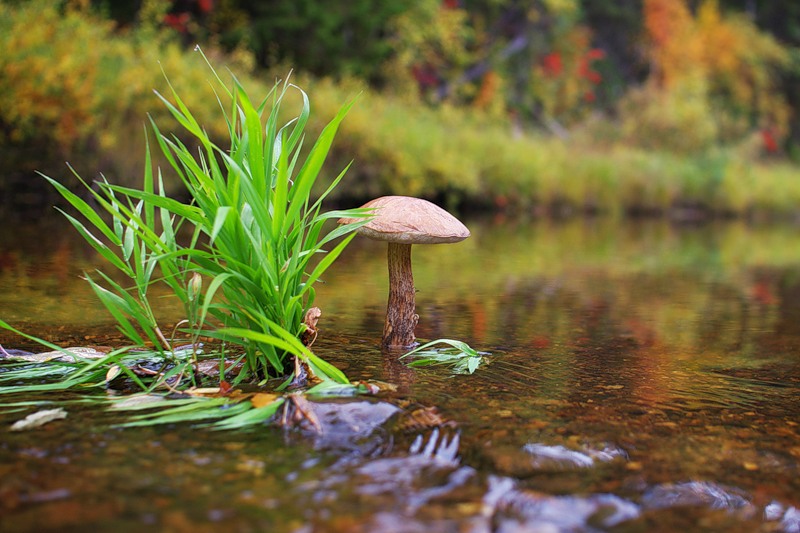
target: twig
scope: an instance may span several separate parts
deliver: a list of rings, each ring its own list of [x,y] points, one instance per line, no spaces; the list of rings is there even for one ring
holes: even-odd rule
[[[171,345],[169,343],[163,334],[158,326],[155,326],[155,331],[162,343],[164,348],[168,351],[172,351]]]

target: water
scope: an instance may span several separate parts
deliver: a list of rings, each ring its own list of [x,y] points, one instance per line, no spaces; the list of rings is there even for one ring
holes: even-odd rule
[[[317,406],[326,434],[270,428],[222,433],[184,426],[129,430],[113,428],[120,417],[71,393],[67,419],[25,434],[0,429],[0,531],[84,530],[135,531],[148,527],[171,531],[507,531],[799,531],[800,503],[800,231],[793,227],[751,227],[737,222],[688,228],[657,222],[592,220],[562,222],[471,220],[472,237],[460,244],[415,247],[413,255],[420,339],[456,338],[493,355],[473,376],[450,376],[441,368],[410,369],[382,355],[378,346],[387,295],[385,245],[357,238],[320,284],[316,304],[323,310],[315,351],[356,379],[396,383],[398,391],[342,404]],[[82,346],[121,343],[78,274],[94,265],[91,251],[60,231],[47,231],[33,246],[4,247],[0,255],[0,318],[62,345]],[[449,423],[437,431],[409,423],[415,410],[432,410]],[[35,345],[3,331],[0,341],[6,348],[30,349]],[[7,408],[0,413],[0,426],[7,428],[34,408],[12,412]],[[163,299],[164,322],[178,320],[176,306]]]

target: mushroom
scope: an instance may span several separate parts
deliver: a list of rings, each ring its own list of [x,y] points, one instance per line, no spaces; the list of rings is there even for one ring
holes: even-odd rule
[[[416,338],[414,332],[419,316],[415,314],[415,292],[411,262],[411,245],[416,244],[434,244],[459,242],[470,236],[469,230],[459,221],[445,210],[426,200],[402,196],[384,196],[364,204],[362,208],[373,209],[374,215],[368,223],[355,230],[360,234],[373,239],[388,242],[389,295],[382,342],[383,346],[389,348],[406,348],[414,345]],[[341,218],[337,223],[347,224],[363,220],[358,218]]]

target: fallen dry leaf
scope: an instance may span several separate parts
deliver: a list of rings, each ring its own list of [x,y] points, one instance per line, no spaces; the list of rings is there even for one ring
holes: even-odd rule
[[[120,367],[121,366],[114,364],[116,365],[111,366],[107,372],[107,373],[105,378],[106,382],[110,382],[118,376],[122,371]]]
[[[206,387],[204,388],[192,388],[185,391],[184,393],[192,396],[215,397],[220,395],[220,387]]]
[[[280,397],[278,395],[266,393],[257,393],[249,400],[254,408],[258,408],[263,407],[272,403]]]
[[[52,421],[65,418],[67,417],[67,412],[61,408],[44,410],[27,415],[27,417],[14,423],[10,429],[13,431],[20,431],[32,429],[42,426]]]

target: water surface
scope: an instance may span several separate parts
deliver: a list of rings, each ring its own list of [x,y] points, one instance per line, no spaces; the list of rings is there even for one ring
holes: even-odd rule
[[[33,410],[3,411],[0,450],[0,531],[82,530],[137,531],[148,526],[174,531],[218,530],[247,531],[644,531],[672,530],[793,531],[800,529],[800,427],[800,230],[791,226],[751,227],[739,222],[688,228],[659,222],[593,220],[563,222],[490,220],[468,221],[474,236],[460,244],[414,247],[413,258],[421,339],[456,338],[490,353],[489,364],[470,376],[451,376],[442,368],[411,369],[382,354],[378,346],[387,292],[385,245],[357,238],[320,284],[316,304],[324,311],[315,351],[344,370],[352,380],[379,380],[397,384],[397,392],[366,400],[388,417],[367,416],[350,404],[348,422],[330,405],[319,408],[330,415],[328,437],[264,427],[254,431],[221,433],[184,425],[132,431],[111,427],[120,417],[94,404],[69,403],[68,418],[28,433],[9,433],[8,425]],[[0,255],[0,318],[61,345],[122,344],[79,273],[95,267],[93,252],[62,231],[48,231],[33,243],[4,246]],[[400,423],[402,413],[434,408],[448,424],[436,434]],[[2,331],[0,341],[7,348],[31,349],[34,344]],[[178,308],[165,297],[162,308],[165,324],[179,320]],[[1,397],[0,402],[47,398]],[[412,445],[420,433],[423,446]]]

